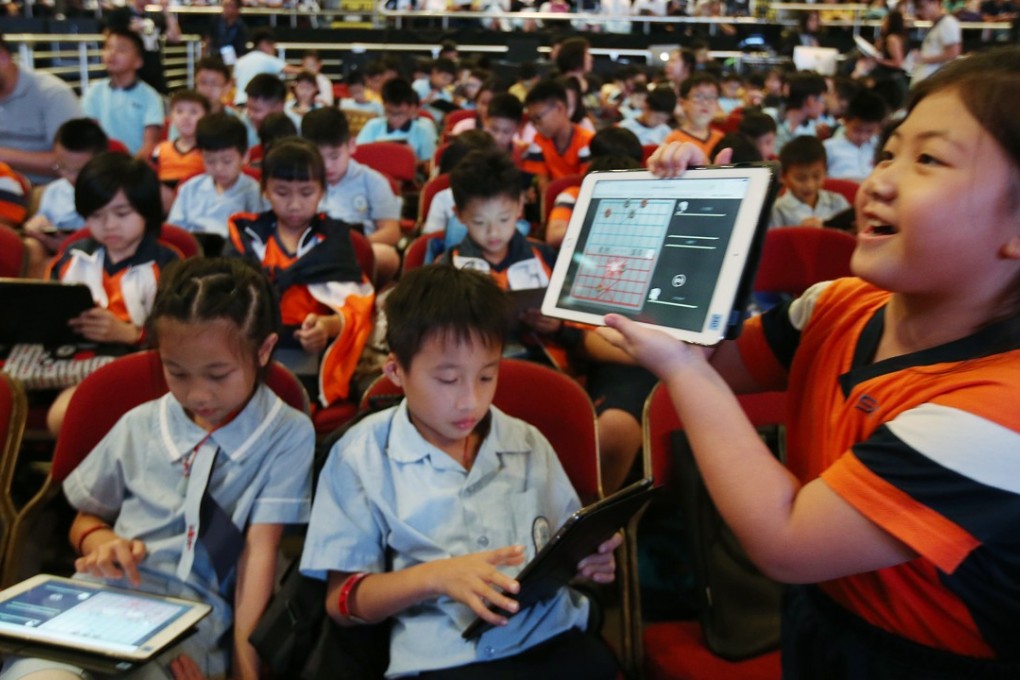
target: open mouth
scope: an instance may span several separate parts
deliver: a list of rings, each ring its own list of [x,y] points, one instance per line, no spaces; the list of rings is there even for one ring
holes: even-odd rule
[[[863,233],[878,236],[884,236],[896,234],[897,230],[894,226],[874,219],[866,219],[863,224]]]

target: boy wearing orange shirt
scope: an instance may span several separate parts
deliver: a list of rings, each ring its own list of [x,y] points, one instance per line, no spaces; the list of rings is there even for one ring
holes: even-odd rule
[[[681,86],[680,93],[684,117],[682,125],[667,136],[664,143],[677,142],[689,142],[699,147],[707,157],[711,157],[711,151],[723,136],[722,132],[711,127],[711,123],[716,114],[719,96],[719,84],[715,77],[708,74],[695,74],[686,79]]]
[[[544,190],[550,180],[573,174],[582,174],[590,156],[589,144],[593,133],[570,121],[566,91],[562,84],[547,78],[534,86],[525,99],[526,113],[537,131],[533,143],[525,153],[522,165],[524,171],[536,176],[540,192]]]

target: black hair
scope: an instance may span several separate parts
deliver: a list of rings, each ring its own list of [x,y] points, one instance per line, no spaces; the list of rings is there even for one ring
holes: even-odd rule
[[[779,154],[779,159],[784,173],[789,171],[792,166],[813,164],[821,162],[824,166],[827,162],[827,155],[821,140],[814,136],[803,135],[795,138],[784,144]]]
[[[848,76],[836,76],[832,78],[832,89],[839,98],[849,101],[862,91],[863,87],[861,82]]]
[[[746,79],[746,82],[749,87],[757,89],[764,89],[766,78],[765,73],[758,71],[749,74]]]
[[[456,165],[471,152],[480,150],[491,151],[498,151],[495,140],[485,131],[478,129],[464,131],[464,132],[452,138],[447,147],[443,152],[440,159],[439,170],[440,174],[451,172]]]
[[[188,89],[182,89],[176,91],[171,95],[168,109],[172,110],[175,105],[179,103],[186,102],[195,103],[202,107],[205,113],[208,114],[210,110],[210,105],[209,101],[206,97],[194,90]]]
[[[196,146],[202,151],[219,151],[234,148],[242,155],[248,150],[248,140],[247,129],[243,122],[233,115],[222,112],[203,116],[197,124],[196,133]]]
[[[276,112],[267,115],[259,127],[258,132],[258,136],[263,153],[268,153],[273,146],[278,142],[283,139],[291,137],[296,137],[298,133],[297,127],[287,114],[280,112]]]
[[[0,50],[1,50],[11,55],[10,49],[3,37],[3,33],[0,33]]]
[[[445,73],[456,76],[457,72],[457,66],[453,60],[446,58],[436,58],[431,64],[431,70],[436,72]]]
[[[463,343],[481,341],[485,347],[501,347],[508,331],[509,298],[487,274],[446,265],[435,265],[416,268],[404,273],[385,301],[387,323],[386,340],[391,351],[402,368],[407,371],[425,343],[434,337]]]
[[[827,90],[827,86],[823,77],[814,72],[798,72],[790,74],[787,78],[787,87],[786,106],[790,109],[799,109],[803,107],[810,96],[821,97]]]
[[[302,70],[297,74],[295,75],[293,80],[295,83],[300,82],[307,82],[311,83],[317,87],[316,75],[310,71],[306,70]]]
[[[672,115],[676,107],[677,101],[677,97],[672,87],[660,86],[647,90],[646,103],[650,111],[654,112],[667,113]]]
[[[231,69],[218,57],[204,57],[197,62],[195,66],[195,73],[204,70],[220,73],[224,78],[225,82],[229,83],[231,79]]]
[[[109,42],[110,38],[115,37],[119,37],[130,42],[139,58],[143,60],[146,51],[144,43],[139,35],[133,31],[127,28],[121,28],[111,28],[107,30],[104,44]]]
[[[264,191],[269,179],[285,181],[310,181],[318,183],[325,189],[326,181],[324,163],[318,148],[309,141],[296,137],[282,139],[271,145],[262,161],[262,187]]]
[[[449,39],[444,39],[440,44],[439,53],[454,51],[458,51],[458,46],[455,40]]]
[[[535,84],[528,92],[524,101],[525,106],[555,101],[561,102],[567,107],[568,103],[566,89],[563,83],[557,79],[546,78]]]
[[[287,93],[286,87],[282,80],[276,76],[268,73],[261,73],[254,76],[245,87],[245,93],[249,99],[257,99],[282,102],[286,99]]]
[[[583,69],[585,61],[585,54],[588,50],[590,46],[589,42],[586,38],[580,37],[571,37],[562,41],[556,56],[555,63],[558,70],[564,74]]]
[[[389,67],[380,59],[376,59],[367,62],[359,71],[366,77],[376,77],[382,75]]]
[[[419,96],[408,81],[400,76],[389,80],[382,86],[380,94],[384,103],[399,106],[404,105],[417,106],[420,102]]]
[[[524,114],[522,102],[515,96],[507,92],[501,92],[493,95],[488,104],[487,113],[488,118],[494,118],[508,119],[520,123]]]
[[[133,209],[142,216],[145,222],[145,234],[155,237],[159,234],[162,224],[162,208],[160,183],[155,171],[149,164],[122,153],[106,151],[95,156],[81,169],[75,184],[75,208],[78,213],[87,218],[110,203],[118,192],[122,192]]]
[[[598,131],[591,139],[589,147],[592,158],[603,156],[623,156],[632,158],[640,164],[643,159],[643,149],[640,140],[631,130],[615,126],[611,126]]]
[[[362,68],[357,68],[348,73],[344,80],[344,81],[348,86],[357,85],[365,85],[365,72]]]
[[[302,54],[302,59],[306,58],[311,57],[321,62],[321,57],[319,51],[315,49],[306,49]]]
[[[613,170],[638,169],[643,167],[640,161],[636,160],[630,156],[608,155],[593,157],[584,174]]]
[[[108,137],[99,125],[93,120],[89,118],[78,118],[65,121],[57,130],[54,137],[54,143],[58,143],[68,151],[76,153],[86,152],[93,154],[99,154],[108,150]]]
[[[708,85],[714,87],[717,94],[720,92],[719,80],[712,75],[707,73],[700,72],[693,74],[684,80],[680,88],[680,98],[687,98],[691,90],[701,86]]]
[[[517,78],[520,80],[529,80],[536,77],[538,74],[538,70],[537,65],[533,62],[530,61],[519,64]]]
[[[719,140],[712,149],[709,155],[710,159],[714,162],[717,155],[724,149],[733,149],[733,154],[731,160],[732,163],[740,163],[759,162],[763,160],[761,153],[753,141],[743,134],[737,133],[729,133]]]
[[[253,264],[239,258],[191,258],[172,263],[160,276],[152,311],[146,321],[151,336],[158,341],[157,322],[162,318],[190,324],[225,320],[233,324],[252,352],[256,353],[270,335],[279,332],[280,314],[276,297],[264,273]]]
[[[455,205],[463,211],[472,199],[489,199],[497,197],[508,197],[515,201],[519,200],[522,182],[521,174],[507,153],[499,150],[475,150],[466,155],[450,172],[450,183]]]
[[[271,42],[275,43],[277,40],[275,33],[271,30],[267,28],[257,28],[250,35],[251,44],[256,48],[258,48],[259,44],[263,42]]]
[[[745,112],[739,123],[738,128],[739,132],[752,140],[756,140],[769,133],[776,133],[778,129],[776,122],[771,116],[761,111],[751,110]]]
[[[301,136],[317,146],[341,146],[347,144],[351,138],[348,122],[345,114],[339,110],[328,106],[310,111],[302,117],[301,126]]]
[[[856,119],[864,122],[883,123],[887,114],[886,102],[882,97],[868,90],[863,90],[850,100],[844,115],[844,120],[851,120]]]

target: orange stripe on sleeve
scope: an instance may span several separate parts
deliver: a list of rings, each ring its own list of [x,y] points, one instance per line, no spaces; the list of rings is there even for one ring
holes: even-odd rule
[[[822,478],[832,489],[869,519],[928,559],[946,573],[952,573],[972,551],[982,544],[979,540],[961,527],[871,472],[854,454],[848,452],[822,474]]]

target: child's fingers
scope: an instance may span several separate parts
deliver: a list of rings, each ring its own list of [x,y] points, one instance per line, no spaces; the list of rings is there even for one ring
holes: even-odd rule
[[[622,544],[624,538],[622,533],[618,531],[611,537],[598,546],[598,553],[603,554],[611,553]]]
[[[136,565],[138,561],[135,557],[132,543],[120,542],[113,549],[113,557],[116,563],[120,565],[129,581],[134,585],[139,585],[141,581],[140,575]]]
[[[311,313],[309,313],[304,320],[301,327],[302,330],[308,330],[314,328],[318,320],[318,315]]]
[[[491,564],[496,566],[505,565],[514,565],[522,563],[524,558],[524,547],[519,545],[499,548],[488,552],[485,559]]]

